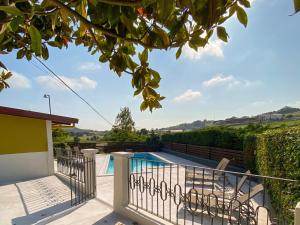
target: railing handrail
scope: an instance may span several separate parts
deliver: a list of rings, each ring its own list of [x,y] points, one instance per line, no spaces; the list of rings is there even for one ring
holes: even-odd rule
[[[297,180],[286,178],[281,178],[269,176],[259,175],[253,174],[249,174],[238,172],[225,170],[221,170],[207,167],[203,167],[195,165],[188,165],[180,163],[175,163],[165,162],[165,164],[171,164],[181,166],[186,168],[188,167],[192,167],[203,170],[208,170],[227,173],[228,174],[244,176],[245,175],[249,177],[249,176],[259,178],[263,178],[276,180],[293,182],[297,182]],[[160,162],[155,160],[151,160],[135,157],[133,156],[129,158],[139,160],[145,161],[158,163],[162,163]]]

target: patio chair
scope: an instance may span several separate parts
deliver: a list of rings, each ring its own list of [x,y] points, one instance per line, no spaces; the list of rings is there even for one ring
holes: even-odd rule
[[[216,169],[216,171],[209,173],[205,173],[205,171],[204,170],[204,174],[200,172],[195,170],[195,172],[194,174],[194,170],[187,170],[186,172],[186,176],[187,180],[199,180],[212,181],[219,180],[222,176],[224,172],[219,170],[225,170],[230,161],[229,159],[225,158],[223,158],[219,163],[215,169]]]
[[[196,188],[195,190],[197,191],[198,195],[202,195],[202,194],[206,196],[210,194],[212,194],[215,196],[220,197],[222,198],[224,193],[224,197],[227,198],[231,199],[231,198],[236,196],[240,191],[242,187],[246,181],[248,177],[251,173],[250,170],[247,170],[245,174],[240,180],[234,189],[233,192],[229,193],[227,190],[227,192],[224,190],[213,190],[213,187],[212,189]]]
[[[208,199],[202,198],[203,201],[199,201],[199,199],[197,199],[197,195],[192,194],[186,197],[186,202],[185,206],[191,214],[208,214],[213,217],[223,218],[230,221],[238,221],[238,224],[257,224],[256,217],[256,212],[254,208],[250,204],[250,199],[254,197],[265,189],[262,184],[258,184],[252,188],[250,192],[242,194],[242,195],[235,199],[229,199],[217,197],[216,195],[210,194],[205,197]],[[192,205],[198,205],[197,210],[192,210],[191,207],[187,207]],[[203,209],[200,209],[199,204],[203,205]]]

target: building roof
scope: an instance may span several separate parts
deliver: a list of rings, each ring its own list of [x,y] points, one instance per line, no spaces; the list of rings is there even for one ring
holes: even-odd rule
[[[67,117],[63,116],[54,115],[43,113],[25,110],[0,106],[0,114],[15,116],[31,118],[39,119],[44,120],[49,120],[56,124],[60,124],[71,125],[77,123],[78,123],[79,120],[76,118]]]

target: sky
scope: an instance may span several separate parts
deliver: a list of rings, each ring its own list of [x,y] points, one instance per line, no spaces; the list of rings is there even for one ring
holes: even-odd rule
[[[129,106],[137,128],[160,128],[187,122],[206,119],[211,120],[223,119],[233,116],[250,116],[269,111],[273,111],[286,106],[300,107],[300,40],[300,13],[290,16],[293,12],[293,0],[252,0],[252,7],[247,10],[249,23],[246,29],[234,17],[225,25],[230,38],[227,44],[214,37],[208,46],[195,51],[185,46],[180,59],[176,60],[174,50],[164,51],[154,50],[149,56],[150,66],[161,73],[162,78],[159,91],[166,99],[162,101],[163,108],[151,112],[140,112],[139,107],[142,97],[133,97],[133,91],[130,76],[125,74],[120,78],[109,69],[108,65],[99,63],[97,55],[91,56],[84,47],[69,46],[67,50],[50,49],[50,57],[45,63],[51,68],[65,81],[92,104],[105,118],[113,123],[121,107]],[[10,81],[11,88],[5,90],[0,93],[0,105],[48,113],[49,112],[47,99],[43,98],[44,93],[51,95],[52,113],[55,114],[79,118],[78,127],[99,130],[106,130],[112,127],[77,98],[74,94],[67,90],[46,72],[40,70],[41,66],[36,61],[16,60],[16,51],[11,54],[1,56],[1,60],[14,74]]]

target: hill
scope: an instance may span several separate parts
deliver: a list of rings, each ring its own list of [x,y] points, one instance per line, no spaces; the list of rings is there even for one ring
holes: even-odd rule
[[[251,117],[247,116],[240,117],[240,118],[236,117],[232,117],[221,120],[212,121],[202,120],[204,121],[199,120],[189,123],[184,123],[177,125],[159,129],[159,130],[164,131],[189,130],[202,128],[212,126],[241,126],[246,125],[252,123],[273,123],[288,122],[288,124],[294,124],[294,122],[300,120],[300,109],[286,106],[276,111],[268,112],[256,115]]]

